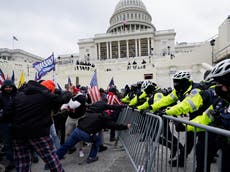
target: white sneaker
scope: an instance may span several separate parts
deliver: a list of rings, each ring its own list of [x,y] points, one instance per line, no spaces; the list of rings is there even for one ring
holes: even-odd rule
[[[79,157],[84,157],[84,153],[83,150],[80,150],[79,153]]]

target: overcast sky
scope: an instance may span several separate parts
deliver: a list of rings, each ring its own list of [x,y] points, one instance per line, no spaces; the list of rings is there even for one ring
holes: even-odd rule
[[[0,48],[13,48],[12,37],[13,35],[19,40],[14,42],[14,48],[19,48],[44,58],[48,57],[53,51],[56,55],[78,53],[78,48],[77,43],[79,39],[88,38],[92,37],[96,34],[101,33],[105,33],[109,25],[109,20],[114,11],[115,7],[119,0],[0,0]],[[152,24],[159,30],[175,29],[176,33],[176,42],[198,42],[207,40],[218,33],[218,27],[230,14],[230,0],[142,0],[151,16],[152,16]]]

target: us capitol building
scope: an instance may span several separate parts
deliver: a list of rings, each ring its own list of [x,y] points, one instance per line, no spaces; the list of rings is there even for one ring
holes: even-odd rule
[[[205,41],[197,43],[186,43],[188,42],[175,43],[176,32],[172,29],[166,30],[157,30],[152,23],[152,18],[144,4],[141,0],[119,0],[109,21],[110,25],[105,34],[95,34],[92,38],[82,39],[78,40],[79,54],[70,54],[60,55],[56,57],[56,71],[53,73],[51,72],[44,77],[44,79],[50,79],[54,78],[56,82],[63,86],[67,83],[67,78],[70,77],[74,84],[88,85],[96,68],[99,87],[107,88],[106,87],[113,76],[116,85],[121,88],[128,84],[132,84],[142,80],[148,79],[156,83],[162,87],[167,87],[172,85],[171,81],[171,77],[177,70],[186,70],[192,72],[192,79],[196,81],[202,80],[204,71],[210,69],[212,64],[230,56],[230,16],[226,18],[218,28],[218,34]],[[32,67],[33,62],[42,60],[42,58],[19,49],[14,49],[0,48],[0,68],[10,76],[13,68],[16,74],[16,83],[19,78],[20,71],[24,71],[26,80],[34,79],[35,71]]]

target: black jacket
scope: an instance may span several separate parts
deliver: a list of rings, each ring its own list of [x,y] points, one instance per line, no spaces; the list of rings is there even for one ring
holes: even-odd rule
[[[8,113],[9,107],[12,102],[12,100],[13,102],[17,92],[17,89],[14,83],[10,80],[5,80],[2,85],[0,91],[1,89],[0,98],[0,123],[10,123],[10,117]],[[12,88],[12,92],[9,93],[5,92],[5,87],[7,86],[11,86]]]
[[[102,130],[103,129],[109,128],[110,129],[120,130],[124,130],[128,129],[126,125],[121,124],[117,124],[113,121],[111,119],[104,111],[105,110],[114,110],[123,108],[125,106],[115,105],[109,105],[103,102],[104,101],[99,101],[89,107],[86,111],[86,115],[78,120],[78,128],[88,133],[89,134],[95,134]]]
[[[18,93],[12,106],[12,125],[13,137],[17,139],[18,138],[36,138],[44,136],[48,136],[50,133],[50,127],[52,123],[51,115],[51,111],[59,106],[64,103],[67,103],[71,97],[71,93],[67,93],[63,95],[52,94],[47,88],[34,81],[29,81],[23,90]]]

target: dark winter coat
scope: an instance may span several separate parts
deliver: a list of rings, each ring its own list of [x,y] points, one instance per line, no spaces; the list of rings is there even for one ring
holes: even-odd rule
[[[64,103],[67,103],[71,97],[71,93],[67,93],[63,95],[59,95],[51,93],[47,88],[34,81],[29,81],[23,90],[18,93],[12,106],[12,125],[13,137],[17,139],[18,138],[22,139],[25,138],[36,138],[44,136],[48,136],[50,133],[50,127],[52,123],[51,114],[52,110]]]
[[[14,83],[10,80],[5,80],[2,85],[0,91],[1,89],[0,98],[0,123],[9,123],[10,121],[9,117],[11,117],[8,114],[8,110],[10,105],[14,99],[16,95],[17,91],[17,89]],[[4,90],[6,86],[11,86],[13,88],[11,93],[4,92],[6,91]]]
[[[100,101],[90,106],[86,111],[86,115],[78,120],[78,128],[88,133],[89,134],[95,134],[102,130],[107,128],[110,129],[120,130],[124,130],[128,129],[126,125],[121,124],[117,124],[103,111],[108,110],[114,110],[123,108],[125,106],[115,105],[109,105],[102,101]]]

